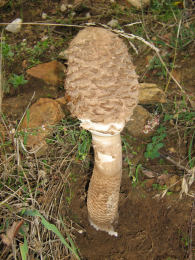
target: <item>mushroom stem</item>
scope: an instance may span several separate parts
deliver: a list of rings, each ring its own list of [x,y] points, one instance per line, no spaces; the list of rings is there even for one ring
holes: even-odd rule
[[[122,172],[122,149],[121,142],[120,133],[115,135],[97,135],[92,132],[92,140],[94,149],[95,159],[93,174],[89,184],[87,204],[90,224],[98,230],[106,231],[111,235],[117,236],[117,232],[114,232],[113,224],[117,221],[118,217],[118,207],[119,195]]]

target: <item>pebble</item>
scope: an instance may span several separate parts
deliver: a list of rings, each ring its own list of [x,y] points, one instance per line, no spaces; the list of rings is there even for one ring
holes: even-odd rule
[[[18,18],[16,19],[9,24],[7,25],[5,29],[10,32],[15,33],[17,33],[21,30],[22,20],[21,18]]]
[[[42,18],[44,21],[47,17],[47,14],[43,12],[42,14]]]
[[[87,14],[86,12],[86,16],[85,14],[86,18],[91,18],[91,14],[88,12]]]
[[[63,4],[60,6],[60,11],[63,12],[65,12],[67,9],[67,5]]]
[[[61,51],[58,56],[59,58],[64,60],[68,60],[68,57],[67,50],[63,50],[65,51]]]
[[[113,28],[115,28],[119,25],[118,21],[119,20],[114,19],[110,20],[107,24],[109,26]]]

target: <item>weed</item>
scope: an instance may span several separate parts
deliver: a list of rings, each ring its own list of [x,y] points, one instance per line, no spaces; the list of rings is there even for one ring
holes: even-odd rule
[[[27,51],[28,55],[30,55],[29,59],[28,60],[29,64],[30,62],[30,66],[28,67],[33,67],[31,66],[36,65],[40,63],[40,59],[39,61],[41,54],[42,56],[44,52],[48,49],[49,45],[49,41],[47,40],[39,42],[32,48],[28,48]]]
[[[12,74],[8,81],[8,83],[12,84],[14,88],[15,89],[16,89],[21,85],[23,85],[27,83],[29,81],[25,80],[25,79],[23,75],[20,75]]]
[[[133,187],[134,187],[138,184],[139,180],[139,171],[142,166],[141,164],[138,164],[135,171],[135,176],[132,177],[134,177],[132,183]]]
[[[181,11],[176,3],[176,1],[172,0],[160,0],[162,1],[157,0],[153,0],[152,3],[151,8],[151,12],[156,16],[158,16],[158,20],[164,22],[169,22],[173,20],[176,16],[181,16]]]
[[[157,183],[153,183],[155,184],[152,184],[153,189],[156,190],[160,191],[165,190],[168,188],[166,187],[168,186],[164,185],[163,186]]]
[[[148,70],[155,70],[157,71],[156,75],[159,76],[163,76],[165,79],[167,76],[167,72],[165,68],[160,60],[156,55],[150,62],[148,68]],[[169,65],[171,65],[170,63]]]
[[[148,144],[147,143],[146,152],[144,154],[145,158],[150,159],[154,159],[159,157],[160,156],[159,151],[164,145],[163,141],[166,136],[166,128],[162,126],[160,126],[157,130],[157,135],[153,136],[152,138],[152,142]]]
[[[177,47],[180,50],[184,49],[184,48],[194,40],[195,36],[195,23],[191,23],[188,27],[184,26],[181,26],[179,33],[179,36],[177,37],[178,32],[178,28],[175,28],[171,38],[171,40],[170,44],[175,48]]]
[[[81,130],[79,135],[78,142],[78,150],[76,158],[77,160],[81,160],[81,161],[85,160],[87,155],[89,152],[89,151],[91,144],[91,135],[88,131],[84,130]]]
[[[0,42],[0,48],[2,48],[2,54],[4,59],[12,59],[13,55],[14,57],[14,52],[12,51],[12,47],[8,44],[6,42],[2,42],[2,46]]]

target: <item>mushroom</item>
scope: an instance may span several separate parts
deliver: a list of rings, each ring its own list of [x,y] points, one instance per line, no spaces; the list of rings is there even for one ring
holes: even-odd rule
[[[116,222],[118,218],[118,206],[120,187],[122,172],[122,150],[120,134],[124,127],[126,122],[129,120],[138,101],[138,79],[127,48],[123,41],[115,34],[105,29],[97,27],[87,27],[79,32],[75,38],[71,41],[68,51],[68,64],[67,77],[65,82],[66,94],[68,98],[68,106],[72,115],[77,117],[81,122],[81,127],[91,132],[95,158],[93,173],[89,185],[87,200],[88,215],[90,224],[97,230],[105,231],[112,235],[117,236],[113,226]]]

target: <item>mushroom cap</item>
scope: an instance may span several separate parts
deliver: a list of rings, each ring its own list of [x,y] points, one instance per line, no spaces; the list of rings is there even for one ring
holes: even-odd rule
[[[75,38],[71,42],[68,51],[68,65],[67,76],[65,84],[66,92],[69,101],[68,106],[73,116],[75,116],[82,121],[81,126],[87,130],[94,131],[105,134],[114,134],[119,132],[123,129],[125,122],[129,120],[138,101],[138,78],[133,65],[126,45],[117,35],[105,29],[96,27],[87,27],[79,32]]]

